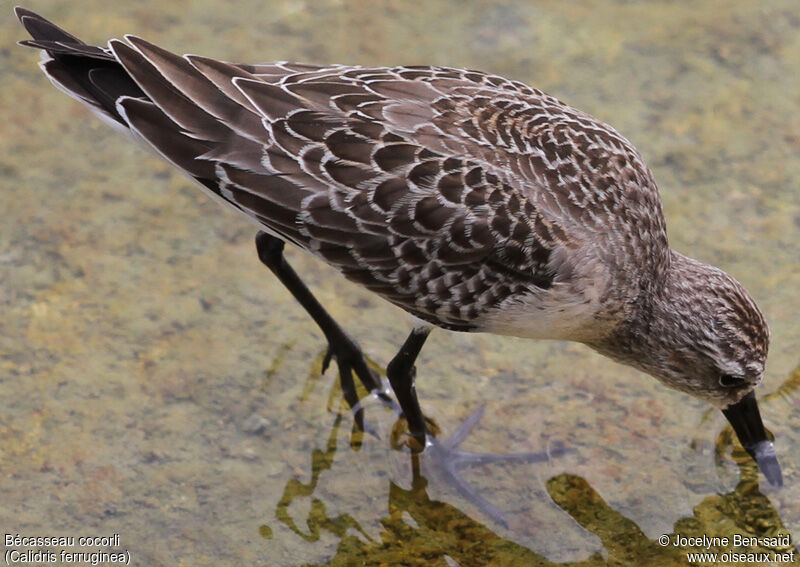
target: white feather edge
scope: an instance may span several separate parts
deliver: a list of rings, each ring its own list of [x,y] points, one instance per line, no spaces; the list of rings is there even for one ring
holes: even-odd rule
[[[233,210],[243,216],[252,224],[262,230],[282,239],[284,238],[274,233],[267,227],[241,209],[237,207],[231,202],[218,195],[202,184],[177,164],[151,144],[147,140],[132,124],[122,103],[126,100],[139,100],[134,97],[127,96],[123,96],[118,98],[115,105],[118,113],[122,116],[128,126],[130,135],[136,140],[138,144],[149,150],[150,152],[171,164],[187,179],[197,186],[214,201],[222,205],[227,209]]]

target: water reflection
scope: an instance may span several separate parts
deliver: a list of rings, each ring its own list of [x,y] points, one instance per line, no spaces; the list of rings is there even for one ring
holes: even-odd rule
[[[669,544],[648,538],[637,524],[610,506],[584,478],[570,474],[559,474],[546,481],[546,490],[553,502],[584,529],[598,537],[604,550],[579,561],[557,563],[497,533],[491,525],[470,516],[450,503],[431,499],[428,493],[428,481],[417,463],[412,464],[413,477],[409,490],[389,481],[387,514],[380,519],[381,529],[379,537],[373,537],[349,514],[329,515],[324,499],[314,495],[323,474],[331,469],[335,460],[342,414],[337,414],[324,448],[312,451],[310,480],[305,484],[294,477],[287,482],[276,510],[276,518],[306,542],[317,542],[325,531],[339,540],[335,554],[326,565],[389,566],[393,565],[458,566],[577,566],[628,565],[668,566],[693,564],[686,553],[699,552],[723,553],[733,551],[740,553],[793,554],[794,561],[782,562],[787,565],[800,565],[797,551],[791,543],[793,539],[769,499],[759,491],[758,468],[741,447],[732,448],[734,438],[728,426],[720,432],[715,453],[718,463],[730,452],[737,467],[740,480],[730,492],[710,495],[694,508],[692,516],[678,519],[668,537]],[[799,366],[780,388],[763,400],[796,400],[800,391],[800,370]],[[778,537],[775,545],[732,546],[734,535],[749,537]],[[689,546],[683,538],[728,538],[730,545]],[[308,509],[308,514],[298,523],[288,510],[294,505],[294,509]],[[271,538],[272,530],[265,524],[259,531]],[[308,500],[307,506],[295,506],[303,500]],[[554,536],[560,527],[553,525]]]
[[[351,528],[369,540],[368,535],[349,514],[343,514],[331,519],[327,513],[325,503],[314,495],[321,474],[331,468],[333,463],[336,452],[338,432],[342,419],[342,415],[338,414],[334,422],[325,450],[315,449],[312,454],[311,461],[311,480],[307,483],[303,483],[295,478],[290,479],[285,488],[276,510],[276,517],[285,524],[295,533],[308,542],[319,541],[321,529],[327,531],[344,540],[348,532]],[[289,513],[289,508],[297,498],[310,498],[310,505],[308,515],[305,521],[306,530],[299,528]]]

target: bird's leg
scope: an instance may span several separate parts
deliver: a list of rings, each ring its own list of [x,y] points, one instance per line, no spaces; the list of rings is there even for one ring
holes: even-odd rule
[[[387,366],[387,376],[408,424],[409,430],[416,446],[412,448],[412,460],[419,465],[419,452],[425,449],[424,455],[429,464],[428,470],[453,487],[463,496],[472,502],[487,515],[505,526],[505,518],[501,511],[483,498],[461,477],[460,470],[466,467],[501,462],[541,462],[565,452],[564,448],[558,447],[542,452],[513,455],[481,454],[460,450],[459,446],[482,416],[484,407],[478,408],[447,440],[439,441],[431,435],[417,398],[414,382],[416,373],[415,362],[430,332],[430,327],[419,326],[413,329],[396,355]],[[356,374],[367,389],[396,409],[377,377],[369,368],[358,344],[348,336],[318,301],[283,257],[284,241],[260,231],[256,237],[256,245],[260,259],[281,281],[315,321],[323,332],[329,344],[323,370],[333,357],[337,361],[344,395],[354,412],[356,423],[364,429],[363,409],[357,395],[352,374]]]
[[[413,329],[395,357],[390,362],[387,367],[387,376],[408,424],[410,434],[419,446],[411,448],[417,451],[424,449],[426,445],[427,427],[417,398],[414,380],[416,373],[415,362],[430,332],[430,327],[424,327],[420,326]]]
[[[414,384],[416,373],[415,362],[430,332],[430,327],[416,327],[412,331],[397,354],[387,366],[387,376],[405,416],[415,446],[410,447],[412,451],[412,468],[415,479],[420,475],[420,456],[428,463],[425,469],[445,484],[450,485],[487,515],[502,525],[507,526],[503,511],[481,496],[460,474],[462,468],[497,463],[541,463],[568,452],[559,444],[544,451],[516,454],[479,453],[461,450],[460,446],[484,414],[485,404],[473,412],[447,440],[439,441],[429,431],[418,401]]]
[[[359,344],[347,334],[318,301],[283,256],[284,241],[260,230],[255,239],[259,258],[278,278],[315,321],[328,341],[328,348],[321,371],[325,372],[332,358],[336,360],[339,370],[341,385],[345,399],[353,410],[356,422],[364,430],[363,408],[359,402],[353,378],[353,372],[369,392],[376,395],[389,404],[393,403],[387,392],[375,374],[368,366]]]

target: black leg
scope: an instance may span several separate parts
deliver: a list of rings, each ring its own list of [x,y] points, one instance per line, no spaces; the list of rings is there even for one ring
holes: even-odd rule
[[[387,367],[387,376],[407,421],[410,433],[419,444],[418,450],[425,448],[427,429],[424,416],[419,404],[414,383],[416,373],[415,362],[430,332],[430,327],[416,327],[411,332],[398,353],[390,362]]]
[[[422,458],[427,464],[428,472],[433,472],[436,478],[450,485],[487,515],[502,525],[507,526],[503,511],[481,496],[460,474],[460,470],[466,467],[496,463],[515,462],[540,463],[567,452],[562,446],[551,447],[548,451],[509,455],[488,453],[475,453],[461,450],[459,446],[482,417],[485,406],[480,407],[467,418],[448,439],[441,441],[429,433],[425,418],[420,408],[414,384],[416,372],[414,364],[430,332],[430,327],[417,327],[410,333],[400,350],[387,367],[387,375],[407,421],[410,432],[417,446],[412,446],[412,471],[415,483],[421,477]]]
[[[328,350],[323,363],[323,372],[326,370],[331,358],[335,358],[339,369],[340,379],[344,395],[351,408],[355,407],[356,420],[363,429],[363,413],[358,403],[358,397],[353,379],[353,371],[368,391],[377,394],[385,401],[389,399],[376,376],[369,368],[359,345],[346,333],[317,300],[283,256],[284,241],[260,231],[256,237],[256,246],[260,260],[274,273],[320,327],[328,342]]]
[[[411,332],[397,354],[387,366],[387,376],[408,424],[409,430],[417,446],[412,446],[412,463],[415,482],[420,476],[420,453],[423,449],[429,463],[438,469],[438,476],[457,490],[490,517],[502,524],[507,525],[502,511],[480,496],[459,474],[460,468],[499,462],[544,462],[567,451],[560,446],[544,452],[508,455],[474,453],[460,450],[459,446],[482,417],[484,406],[479,407],[446,441],[439,441],[430,434],[417,397],[414,382],[416,373],[415,362],[430,332],[430,327],[416,327]],[[279,279],[316,322],[328,340],[329,346],[323,365],[323,373],[332,358],[336,359],[345,398],[353,409],[356,423],[364,430],[363,409],[358,399],[352,375],[354,371],[366,389],[397,409],[375,375],[368,367],[361,349],[326,311],[283,257],[284,241],[260,231],[255,239],[259,258]]]

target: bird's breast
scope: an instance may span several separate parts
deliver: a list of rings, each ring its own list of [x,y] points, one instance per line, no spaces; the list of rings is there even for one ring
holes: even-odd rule
[[[556,278],[554,285],[548,289],[533,289],[529,292],[509,297],[492,309],[483,314],[476,323],[478,330],[497,334],[536,339],[551,339],[590,342],[610,333],[625,316],[626,301],[610,292],[612,281],[608,268],[600,260],[570,266],[568,278]]]

